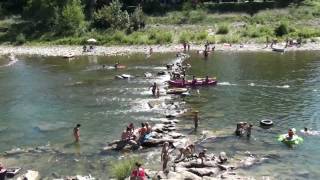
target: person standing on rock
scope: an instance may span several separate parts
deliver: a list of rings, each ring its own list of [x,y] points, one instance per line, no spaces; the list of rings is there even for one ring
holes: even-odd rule
[[[170,159],[169,152],[170,146],[169,148],[169,143],[167,142],[165,142],[162,149],[161,156],[161,161],[163,164],[162,163],[162,168],[163,172],[167,170],[167,165]]]
[[[79,124],[78,123],[74,129],[73,128],[73,133],[75,140],[75,142],[79,142],[80,140],[80,129],[81,125]]]
[[[194,115],[193,119],[194,123],[194,127],[195,131],[197,131],[199,120],[199,119],[198,115],[199,111],[194,111]]]
[[[251,136],[251,132],[253,125],[251,124],[250,123],[246,130],[247,134],[247,137],[250,138]]]
[[[155,96],[156,96],[157,85],[155,81],[154,84],[150,87],[152,91],[152,95]]]
[[[143,165],[141,163],[137,162],[135,164],[136,166],[131,173],[130,178],[130,180],[147,180],[148,175],[145,172],[144,168],[140,167]]]

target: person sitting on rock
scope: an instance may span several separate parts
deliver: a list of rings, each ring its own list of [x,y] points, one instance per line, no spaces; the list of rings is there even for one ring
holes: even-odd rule
[[[147,121],[145,124],[146,130],[146,134],[148,134],[152,132],[152,128]]]
[[[129,127],[128,126],[124,132],[123,130],[121,137],[121,141],[116,143],[117,145],[116,149],[119,150],[123,149],[127,144],[131,145],[131,148],[135,149],[138,148],[137,142],[135,141],[135,137],[132,133]]]
[[[139,144],[143,144],[143,143],[145,140],[145,136],[147,133],[147,129],[145,123],[141,123],[141,127],[138,131],[139,135]]]
[[[127,141],[135,139],[133,137],[133,135],[129,127],[127,127],[125,131],[124,130],[121,136],[121,140],[123,141]]]
[[[202,159],[201,160],[201,164],[204,164],[204,160],[206,159],[206,155],[207,149],[204,149],[199,153],[198,158]]]
[[[134,127],[134,124],[132,123],[131,122],[128,126],[128,127],[133,134],[135,129]]]
[[[183,161],[187,158],[192,158],[194,154],[195,150],[195,148],[194,144],[192,144],[188,145],[188,146],[184,148],[180,148],[179,150],[180,154],[179,155],[175,160],[176,163]]]

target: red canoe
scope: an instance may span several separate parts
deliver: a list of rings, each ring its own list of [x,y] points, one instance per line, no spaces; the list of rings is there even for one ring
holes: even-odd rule
[[[217,80],[213,79],[209,79],[209,80],[207,83],[203,78],[202,80],[198,80],[194,83],[192,83],[192,80],[186,80],[184,84],[181,79],[177,80],[171,80],[169,81],[169,85],[175,87],[185,87],[189,86],[193,87],[198,86],[204,86],[215,85],[217,84]]]

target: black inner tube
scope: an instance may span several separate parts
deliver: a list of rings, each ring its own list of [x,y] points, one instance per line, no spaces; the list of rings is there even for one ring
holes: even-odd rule
[[[261,119],[260,124],[265,126],[269,126],[273,125],[273,124],[272,120],[262,120]]]

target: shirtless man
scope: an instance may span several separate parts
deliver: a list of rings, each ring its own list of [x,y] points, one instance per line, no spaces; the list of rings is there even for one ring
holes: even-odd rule
[[[155,96],[156,96],[157,85],[154,81],[154,84],[150,87],[152,91],[152,95]]]
[[[161,156],[161,162],[163,162],[163,165],[162,168],[164,172],[167,168],[167,165],[170,159],[169,152],[170,146],[169,148],[169,143],[167,142],[165,142],[162,149]]]
[[[175,160],[176,163],[180,162],[186,159],[187,158],[188,158],[192,157],[195,151],[195,147],[194,144],[191,144],[186,147],[185,148],[181,148],[179,149],[180,153],[180,154]]]
[[[78,123],[74,129],[73,128],[73,133],[75,140],[75,142],[79,142],[80,140],[80,129],[81,125],[79,124]]]

